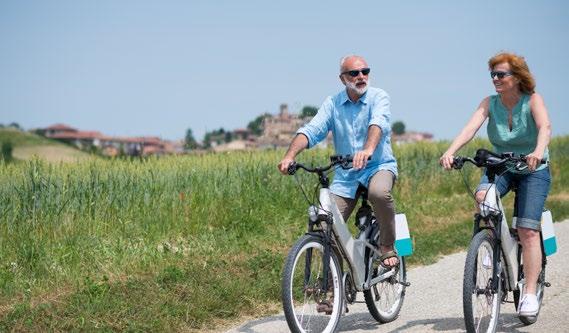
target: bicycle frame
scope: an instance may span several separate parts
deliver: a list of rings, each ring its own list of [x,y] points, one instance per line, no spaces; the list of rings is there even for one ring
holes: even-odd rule
[[[374,245],[370,244],[368,241],[372,228],[368,227],[364,231],[360,232],[357,238],[353,238],[334,200],[328,187],[320,187],[319,196],[321,207],[318,208],[318,215],[325,215],[332,214],[332,229],[336,237],[337,244],[343,256],[348,263],[354,282],[355,287],[357,291],[367,290],[373,285],[383,280],[396,274],[396,270],[391,269],[383,274],[372,279],[371,274],[367,274],[367,270],[371,267],[372,261],[372,256],[370,256],[367,266],[365,260],[365,249],[367,248],[378,255],[379,253]]]
[[[475,233],[482,229],[488,229],[492,231],[494,236],[498,241],[499,246],[496,246],[494,250],[494,268],[498,267],[497,263],[503,258],[505,262],[505,270],[494,269],[493,275],[494,287],[496,287],[499,280],[498,275],[503,271],[506,277],[506,287],[508,291],[518,290],[517,276],[518,278],[518,249],[519,247],[517,239],[513,237],[510,232],[502,203],[494,182],[488,190],[484,201],[479,204],[481,218],[477,219],[474,232]],[[493,221],[493,225],[486,227],[480,227],[480,220],[482,219]]]

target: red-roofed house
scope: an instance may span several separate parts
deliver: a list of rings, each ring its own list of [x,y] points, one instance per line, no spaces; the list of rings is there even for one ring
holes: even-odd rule
[[[39,134],[51,139],[53,139],[77,146],[82,149],[93,146],[100,147],[100,140],[103,136],[100,132],[94,131],[80,131],[75,128],[68,126],[69,125],[59,123],[36,131]]]
[[[81,131],[64,124],[56,124],[46,128],[38,129],[37,132],[49,138],[71,144],[81,149],[88,150],[94,147],[102,150],[102,153],[108,156],[116,156],[122,154],[133,156],[160,155],[167,154],[179,153],[183,151],[182,145],[162,140],[158,137],[113,137],[104,135],[97,131]]]
[[[38,133],[41,135],[48,137],[52,137],[54,135],[64,133],[73,133],[78,132],[78,130],[67,125],[63,124],[59,123],[61,124],[55,124],[43,129],[38,129]]]

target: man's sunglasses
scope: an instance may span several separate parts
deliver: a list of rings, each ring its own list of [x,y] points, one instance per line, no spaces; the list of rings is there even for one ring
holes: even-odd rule
[[[493,80],[496,76],[498,79],[502,79],[505,77],[513,75],[512,72],[506,71],[508,72],[500,71],[492,71],[491,70],[490,75]]]
[[[370,72],[370,68],[364,68],[360,70],[354,70],[346,71],[341,73],[342,75],[347,74],[351,76],[352,77],[356,77],[358,76],[360,72],[365,76],[367,76]]]

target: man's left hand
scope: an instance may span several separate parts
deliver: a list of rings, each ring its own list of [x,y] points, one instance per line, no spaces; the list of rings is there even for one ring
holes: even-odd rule
[[[359,151],[354,155],[353,160],[353,168],[357,170],[364,169],[367,164],[367,162],[369,158],[372,154],[374,152],[365,151],[367,150],[361,150],[363,151]]]

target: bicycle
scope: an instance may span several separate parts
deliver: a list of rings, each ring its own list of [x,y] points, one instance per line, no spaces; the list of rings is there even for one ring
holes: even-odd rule
[[[496,188],[496,179],[506,172],[514,169],[520,171],[527,169],[524,155],[516,156],[512,153],[497,154],[484,149],[479,149],[474,158],[466,157],[455,157],[453,161],[453,169],[462,169],[464,163],[468,162],[480,168],[486,168],[486,174],[491,184],[482,203],[479,203],[480,212],[474,215],[474,223],[473,236],[467,253],[464,270],[463,293],[463,309],[466,328],[468,332],[495,332],[498,322],[501,304],[507,301],[507,296],[509,291],[513,292],[515,308],[519,309],[519,302],[523,297],[525,281],[523,273],[522,248],[514,223],[512,229],[508,226],[500,196]],[[545,270],[547,263],[547,257],[556,251],[556,247],[550,211],[546,211],[542,216],[542,230],[540,234],[541,240],[542,258],[541,271],[537,283],[537,296],[540,310],[545,288],[551,284],[545,280]],[[536,323],[539,312],[534,316],[523,316],[518,314],[520,321],[527,325]]]
[[[285,262],[282,284],[282,302],[287,323],[291,332],[323,332],[327,333],[336,331],[342,314],[348,312],[347,304],[355,304],[357,292],[363,292],[366,305],[373,318],[382,324],[396,319],[402,306],[406,288],[410,285],[406,280],[406,271],[405,256],[411,254],[412,246],[404,214],[396,214],[397,237],[395,246],[398,252],[399,265],[391,268],[385,268],[376,261],[381,256],[377,250],[379,239],[379,223],[373,214],[364,191],[361,196],[362,203],[356,214],[357,237],[353,238],[348,226],[343,219],[330,191],[328,173],[333,167],[351,168],[352,156],[331,156],[329,165],[322,167],[310,167],[294,162],[288,169],[289,174],[294,175],[300,168],[319,177],[319,197],[318,202],[311,202],[302,190],[309,204],[308,230],[292,247]],[[343,265],[345,261],[348,269],[344,272]]]

